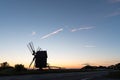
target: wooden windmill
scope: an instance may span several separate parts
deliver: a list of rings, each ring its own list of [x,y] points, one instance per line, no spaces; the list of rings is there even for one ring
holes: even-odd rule
[[[34,57],[33,58],[29,66],[29,69],[35,60],[35,66],[34,64],[35,67],[40,69],[41,71],[42,69],[43,68],[47,67],[47,51],[45,50],[40,50],[42,49],[38,47],[37,51],[36,52],[33,44],[33,42],[30,42],[27,46]]]

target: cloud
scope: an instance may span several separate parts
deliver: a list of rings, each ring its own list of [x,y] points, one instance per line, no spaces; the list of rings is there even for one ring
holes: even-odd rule
[[[111,17],[120,15],[120,11],[115,11],[117,12],[114,12],[106,16],[107,17]]]
[[[95,48],[97,46],[91,45],[86,45],[83,47],[90,48]]]
[[[63,28],[61,28],[57,30],[44,36],[40,38],[43,39],[44,39],[54,35],[59,33],[59,32],[63,31]]]
[[[32,33],[32,36],[36,35],[36,32],[34,30]]]
[[[120,2],[120,0],[108,0],[108,2],[112,3],[116,3]]]
[[[70,31],[73,32],[74,32],[82,30],[87,30],[95,28],[92,26],[89,27],[85,27],[75,28]]]

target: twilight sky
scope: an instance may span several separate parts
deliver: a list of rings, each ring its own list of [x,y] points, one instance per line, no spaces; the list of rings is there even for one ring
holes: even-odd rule
[[[48,63],[53,66],[60,66],[68,68],[78,68],[84,65],[84,64],[99,65],[109,65],[114,64],[120,61],[120,35],[119,37],[120,31],[120,0],[0,0],[0,62],[8,61],[7,62],[11,64],[9,65],[20,64],[24,64],[27,68],[33,57],[27,47],[27,44],[31,41],[33,41],[36,50],[38,46],[42,48],[43,50],[47,50],[48,54]]]

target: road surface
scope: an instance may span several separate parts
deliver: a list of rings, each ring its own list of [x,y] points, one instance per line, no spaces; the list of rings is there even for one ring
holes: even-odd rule
[[[109,73],[106,71],[101,71],[99,72],[79,72],[65,73],[53,73],[43,74],[29,75],[25,75],[13,76],[9,76],[5,77],[4,75],[4,77],[0,77],[0,80],[99,80],[99,78]]]

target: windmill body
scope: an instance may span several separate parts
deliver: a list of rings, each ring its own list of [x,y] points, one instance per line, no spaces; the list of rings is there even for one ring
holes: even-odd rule
[[[47,51],[37,51],[35,57],[35,67],[38,68],[43,68],[47,66]]]

